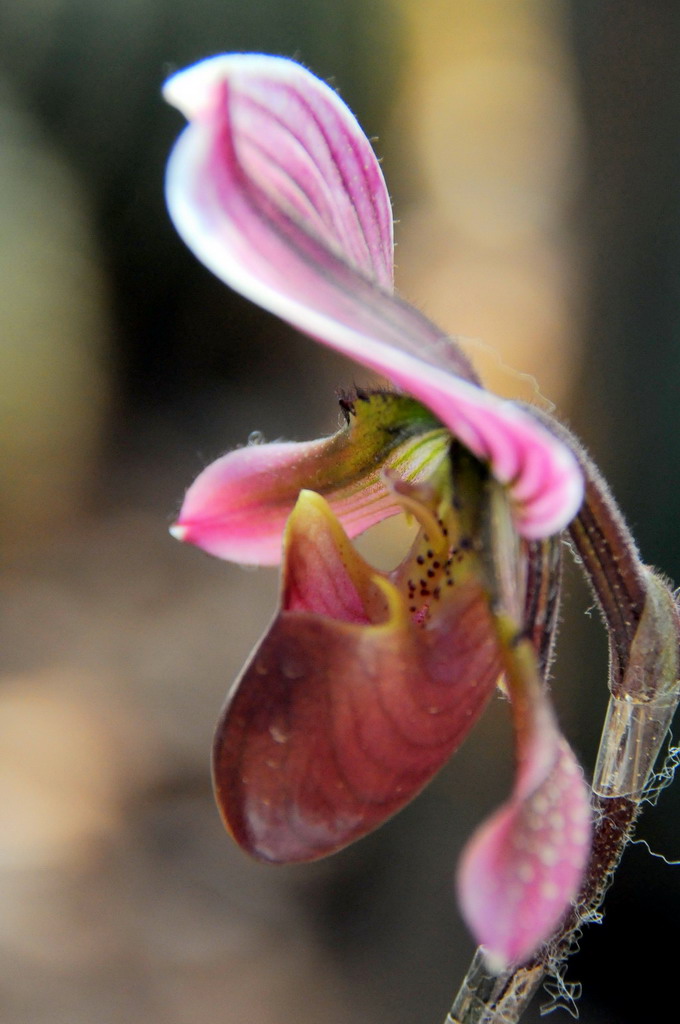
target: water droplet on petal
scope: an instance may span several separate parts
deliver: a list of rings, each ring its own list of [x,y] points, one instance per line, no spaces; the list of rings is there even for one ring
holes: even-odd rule
[[[290,736],[290,731],[280,723],[274,723],[269,726],[269,733],[274,741],[279,744],[285,744],[288,740]]]
[[[249,434],[247,442],[248,446],[261,445],[265,443],[265,438],[263,433],[258,430],[254,430]]]
[[[296,653],[285,652],[282,656],[280,662],[280,669],[284,677],[290,680],[295,680],[301,678],[305,673],[305,664],[301,656]]]

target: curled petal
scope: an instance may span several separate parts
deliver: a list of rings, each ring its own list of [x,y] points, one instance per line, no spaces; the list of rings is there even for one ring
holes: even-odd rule
[[[263,861],[286,862],[311,860],[329,854],[374,829],[408,802],[442,766],[478,718],[494,688],[500,663],[485,593],[472,576],[454,587],[438,618],[427,629],[415,626],[397,589],[356,555],[322,498],[317,495],[303,494],[287,529],[283,606],[229,697],[216,733],[213,765],[216,796],[226,825],[243,848]]]
[[[582,499],[582,476],[572,453],[526,412],[479,389],[468,361],[456,345],[417,311],[392,295],[386,269],[386,192],[375,158],[357,123],[332,90],[292,61],[256,55],[236,55],[212,59],[180,73],[166,84],[165,96],[188,115],[191,123],[179,139],[168,165],[167,196],[170,212],[182,237],[206,265],[236,290],[320,340],[388,378],[425,403],[478,458],[489,461],[497,479],[511,488],[519,531],[530,539],[558,532],[575,516]]]
[[[203,140],[208,146],[217,141],[224,148],[203,154],[212,163],[204,168],[215,176],[203,183],[212,187],[206,195],[192,197],[203,204],[206,216],[214,212],[210,204],[229,198],[225,195],[212,194],[212,189],[229,188],[228,173],[244,176],[240,185],[246,192],[251,181],[271,219],[269,227],[292,232],[293,225],[345,259],[350,265],[389,291],[393,285],[393,225],[391,204],[380,166],[371,146],[351,112],[334,91],[292,60],[260,54],[231,54],[207,59],[173,76],[164,86],[164,98],[183,112],[189,121],[204,125],[217,136]]]
[[[485,952],[490,967],[499,972],[526,961],[553,933],[579,889],[590,850],[591,814],[588,791],[576,758],[557,727],[546,696],[535,674],[535,655],[528,641],[522,641],[513,651],[508,643],[504,658],[517,734],[518,773],[512,797],[473,835],[462,856],[458,874],[459,901],[469,926]]]
[[[326,496],[348,534],[353,538],[381,520],[401,511],[401,505],[383,481],[383,471],[393,471],[406,480],[416,480],[437,466],[447,451],[448,436],[435,419],[412,399],[380,391],[357,401],[346,426],[330,438],[304,443],[283,442],[249,446],[231,452],[208,466],[189,488],[173,532],[178,539],[192,543],[217,556],[240,563],[265,565],[279,563],[284,526],[301,490],[308,487]]]
[[[164,87],[165,98],[184,113],[190,122],[171,154],[165,181],[169,212],[186,243],[207,266],[233,288],[318,339],[362,360],[356,349],[373,336],[390,349],[428,350],[436,365],[444,366],[469,379],[477,379],[468,361],[455,343],[413,308],[393,296],[391,210],[384,180],[372,148],[354,117],[332,89],[297,64],[286,59],[252,54],[238,54],[206,60],[172,77]],[[350,238],[364,235],[366,256],[360,256],[361,245]],[[274,148],[262,141],[270,137],[277,141]],[[319,196],[323,194],[328,210],[322,209]]]

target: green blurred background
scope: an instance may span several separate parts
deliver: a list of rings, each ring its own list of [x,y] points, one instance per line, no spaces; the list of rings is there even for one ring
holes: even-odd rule
[[[163,163],[182,122],[160,99],[160,84],[173,70],[209,54],[246,48],[294,56],[337,86],[377,144],[395,203],[399,289],[465,343],[490,386],[509,395],[554,402],[587,443],[622,503],[646,558],[680,580],[677,399],[680,382],[680,75],[680,5],[606,0],[194,0],[8,0],[0,9],[0,546],[3,561],[0,681],[0,1015],[4,1024],[388,1024],[434,1024],[443,1019],[472,951],[451,891],[454,863],[467,834],[508,793],[512,744],[504,707],[495,708],[424,796],[375,836],[317,866],[272,869],[248,863],[225,836],[212,803],[207,765],[212,729],[223,695],[275,607],[276,573],[230,567],[175,544],[165,532],[187,485],[208,461],[260,429],[268,439],[315,437],[337,426],[336,389],[368,378],[229,292],[195,261],[175,235],[162,203]],[[580,1018],[590,1024],[665,1018],[673,1004],[680,874],[637,847],[630,850],[607,904],[606,924],[586,933],[568,976],[584,984]],[[554,690],[564,728],[588,768],[592,767],[606,696],[606,648],[589,595],[571,572]],[[644,819],[639,833],[671,858],[680,856],[679,797],[670,791]],[[373,545],[378,557],[396,557],[399,533],[389,528]]]

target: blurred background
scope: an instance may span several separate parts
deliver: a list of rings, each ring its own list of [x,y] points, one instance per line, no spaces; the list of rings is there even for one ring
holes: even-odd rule
[[[245,572],[172,542],[166,532],[186,488],[204,464],[258,430],[270,439],[316,437],[337,427],[336,389],[367,377],[229,292],[193,259],[173,232],[163,204],[163,166],[182,120],[160,100],[160,85],[171,71],[214,52],[243,49],[292,55],[337,86],[377,144],[396,207],[398,284],[404,295],[464,341],[491,388],[556,407],[584,439],[615,489],[646,558],[680,581],[680,434],[676,421],[680,382],[680,75],[680,5],[619,0],[193,0],[7,0],[0,8],[0,547],[3,566],[0,641],[0,1015],[4,1024],[382,1024],[434,1024],[443,1019],[473,952],[451,892],[454,863],[469,831],[507,794],[511,776],[510,734],[504,707],[494,708],[434,785],[379,833],[317,866],[274,869],[248,863],[222,831],[210,792],[208,760],[213,724],[228,686],[275,608],[276,572]],[[665,1018],[671,1006],[680,910],[680,872],[633,846],[608,897],[605,924],[587,931],[567,978],[583,984],[580,1018],[590,1024]],[[571,571],[554,688],[564,729],[590,769],[606,701],[606,648],[590,597]],[[641,822],[640,834],[670,858],[680,857],[680,793],[669,791]],[[387,530],[380,557],[397,558],[398,533]],[[537,1021],[544,992],[525,1020]]]

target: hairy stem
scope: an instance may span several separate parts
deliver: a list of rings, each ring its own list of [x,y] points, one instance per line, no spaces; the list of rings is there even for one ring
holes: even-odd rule
[[[594,835],[590,860],[579,895],[554,936],[527,964],[496,977],[486,968],[483,951],[478,949],[445,1024],[517,1024],[540,984],[549,974],[560,978],[562,967],[575,948],[583,927],[599,915],[599,910],[635,824],[646,788],[653,776],[654,766],[680,698],[680,621],[676,600],[667,583],[641,562],[634,540],[604,480],[578,442],[562,427],[540,414],[540,418],[573,449],[581,464],[586,483],[584,504],[569,530],[577,558],[597,599],[608,632],[610,651],[609,683],[611,695],[593,779]]]

